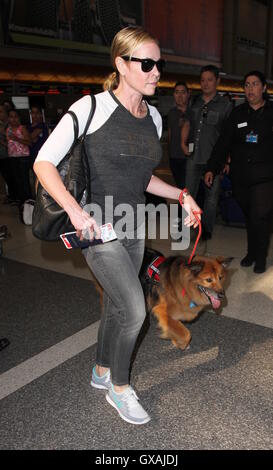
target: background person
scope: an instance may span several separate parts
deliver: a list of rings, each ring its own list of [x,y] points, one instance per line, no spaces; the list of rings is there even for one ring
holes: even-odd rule
[[[150,96],[154,94],[162,69],[163,63],[160,58],[160,50],[156,39],[139,27],[126,27],[116,34],[111,47],[112,64],[114,71],[105,82],[105,91],[96,95],[96,111],[86,136],[85,143],[90,169],[91,180],[90,184],[91,200],[101,208],[103,216],[103,222],[107,222],[104,215],[108,208],[106,196],[111,196],[114,210],[121,204],[129,204],[136,215],[138,205],[145,202],[144,192],[178,200],[181,189],[169,185],[152,175],[153,170],[159,163],[162,151],[159,139],[161,135],[162,119],[157,110],[143,99],[143,95]],[[122,229],[117,229],[121,216],[114,216],[114,227],[119,238],[109,243],[89,247],[83,251],[86,260],[104,290],[104,306],[99,330],[96,363],[92,373],[91,384],[96,388],[108,390],[107,400],[119,413],[124,420],[133,424],[145,424],[151,418],[140,404],[134,391],[129,384],[129,370],[132,353],[146,314],[144,295],[138,276],[143,258],[145,239],[137,236],[136,216],[132,221],[124,236]],[[74,134],[72,120],[69,115],[65,115],[51,134],[39,153],[33,168],[43,186],[67,212],[78,233],[88,228],[91,236],[95,230],[100,235],[99,227],[93,217],[83,210],[66,190],[55,167],[68,151],[73,141]],[[83,132],[90,109],[90,96],[85,96],[70,107],[76,114],[79,121],[80,134]],[[189,213],[184,222],[189,226],[198,224],[191,211],[200,209],[189,195],[184,198],[189,207]],[[145,218],[141,224],[145,227]]]
[[[3,101],[3,104],[7,112],[7,114],[10,110],[14,110],[16,109],[14,103],[10,100],[7,99]]]
[[[177,82],[175,86],[173,95],[175,102],[175,106],[168,112],[168,135],[170,167],[176,184],[179,187],[185,187],[186,165],[186,157],[181,146],[181,131],[186,121],[188,121],[190,117],[188,106],[190,95],[187,85],[183,82]]]
[[[190,135],[189,140],[194,144],[193,153],[188,153],[188,157],[186,171],[186,187],[195,199],[197,196],[198,190],[206,169],[206,165],[211,155],[211,153],[223,127],[224,122],[229,115],[232,109],[232,105],[229,99],[220,95],[217,91],[217,87],[220,83],[219,72],[218,68],[212,65],[202,67],[200,75],[201,95],[196,98],[191,106]],[[202,232],[202,238],[205,240],[211,238],[215,222],[220,190],[220,178],[216,177],[210,188],[205,187],[204,196],[204,202],[202,222],[203,227]]]
[[[30,151],[30,179],[32,195],[35,200],[35,179],[33,173],[33,165],[36,158],[40,149],[48,137],[49,133],[48,126],[43,122],[43,118],[42,111],[38,106],[31,106],[31,123],[27,128],[30,135],[31,140]]]
[[[170,168],[172,172],[174,180],[177,186],[181,188],[185,188],[186,166],[186,157],[181,146],[181,130],[190,117],[188,107],[190,95],[187,85],[183,82],[177,82],[175,86],[173,95],[175,102],[175,106],[168,112],[168,148]],[[179,220],[179,228],[181,231],[182,217],[182,209],[180,204],[178,210]]]
[[[247,267],[255,263],[254,273],[263,273],[266,268],[266,260],[270,238],[270,233],[273,209],[273,106],[266,98],[266,81],[264,75],[259,71],[251,71],[244,77],[244,84],[246,103],[234,108],[214,149],[207,166],[205,181],[208,186],[212,184],[214,176],[219,173],[229,152],[231,157],[230,172],[233,194],[243,211],[246,219],[247,239],[247,254],[241,261],[241,266]]]
[[[6,134],[8,145],[8,150],[9,160],[11,167],[11,187],[12,197],[21,204],[27,199],[31,198],[31,191],[29,178],[30,154],[29,146],[31,142],[30,136],[26,128],[21,123],[19,114],[17,110],[10,110],[8,116],[8,126],[6,130]]]
[[[1,173],[7,188],[7,196],[10,196],[9,195],[9,179],[10,179],[8,162],[8,152],[6,134],[6,129],[8,125],[8,115],[4,105],[1,104],[0,107],[0,173]]]
[[[30,152],[30,156],[34,164],[34,161],[37,156],[40,149],[48,137],[49,135],[48,126],[43,122],[43,118],[42,111],[38,106],[31,106],[31,116],[32,122],[28,127],[28,131],[30,135],[31,139]]]

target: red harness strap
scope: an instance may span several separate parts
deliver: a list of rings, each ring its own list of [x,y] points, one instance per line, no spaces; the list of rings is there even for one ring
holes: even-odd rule
[[[166,258],[163,256],[159,256],[155,258],[149,266],[147,270],[147,273],[149,278],[158,282],[160,282],[160,277],[159,279],[160,273],[160,272],[158,268]]]

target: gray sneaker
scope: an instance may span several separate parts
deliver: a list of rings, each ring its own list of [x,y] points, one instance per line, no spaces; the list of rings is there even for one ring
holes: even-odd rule
[[[149,422],[151,418],[150,417],[139,403],[138,397],[130,385],[124,392],[120,393],[115,392],[112,384],[106,396],[107,401],[117,410],[122,419],[129,423],[139,425],[144,424]]]
[[[96,374],[95,365],[92,371],[92,375],[90,383],[91,386],[98,389],[102,389],[107,390],[111,387],[110,370],[107,372],[102,376],[99,376]]]

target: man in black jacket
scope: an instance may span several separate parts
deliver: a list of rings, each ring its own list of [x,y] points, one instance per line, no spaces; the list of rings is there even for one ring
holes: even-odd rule
[[[191,108],[190,132],[188,141],[193,144],[193,153],[189,154],[187,162],[186,173],[186,186],[190,193],[196,198],[200,183],[206,170],[206,165],[215,144],[222,130],[225,121],[229,115],[232,109],[232,105],[230,101],[227,97],[223,97],[217,92],[217,88],[220,82],[219,69],[212,65],[208,65],[201,68],[200,78],[200,82],[202,94],[195,99]],[[216,177],[209,190],[206,188],[204,196],[203,218],[202,223],[203,228],[202,233],[202,238],[206,240],[211,238],[216,216],[220,186],[220,178]]]

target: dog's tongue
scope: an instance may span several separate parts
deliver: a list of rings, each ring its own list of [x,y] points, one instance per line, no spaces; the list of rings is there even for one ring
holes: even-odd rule
[[[210,298],[212,305],[214,309],[218,309],[220,307],[221,303],[221,301],[215,297],[211,296],[210,297]]]

